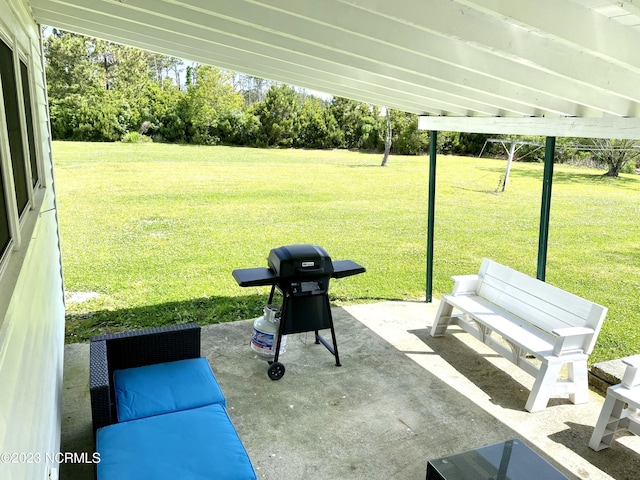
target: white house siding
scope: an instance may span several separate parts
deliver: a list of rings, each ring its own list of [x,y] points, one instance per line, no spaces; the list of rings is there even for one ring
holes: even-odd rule
[[[0,456],[0,480],[48,479],[52,468],[57,466],[46,461],[60,449],[61,404],[64,342],[64,308],[57,219],[48,128],[48,113],[42,68],[39,29],[32,18],[27,0],[0,0],[0,37],[28,63],[29,68],[40,183],[33,193],[31,208],[22,219],[20,231],[20,245],[14,249],[0,274]]]

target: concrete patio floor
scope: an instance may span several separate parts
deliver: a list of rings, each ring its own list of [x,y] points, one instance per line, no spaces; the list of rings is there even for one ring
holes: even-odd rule
[[[312,478],[322,480],[362,479],[383,480],[425,479],[427,461],[517,437],[543,456],[570,479],[637,479],[640,471],[640,437],[621,434],[610,448],[596,453],[587,446],[604,398],[591,391],[589,404],[573,405],[567,399],[553,399],[546,410],[529,414],[524,407],[533,379],[467,334],[454,327],[446,337],[432,338],[427,334],[438,304],[402,301],[333,308],[335,328],[342,367],[335,367],[333,356],[321,345],[314,345],[313,333],[291,335],[281,359],[287,371],[279,382],[268,379],[266,362],[257,358],[249,348],[252,320],[208,326],[202,328],[202,354],[207,357],[227,398],[229,414],[261,480],[294,480]],[[65,347],[62,441],[61,452],[93,453],[88,376],[89,363],[88,344],[72,344]],[[92,479],[93,465],[62,464],[60,479]]]

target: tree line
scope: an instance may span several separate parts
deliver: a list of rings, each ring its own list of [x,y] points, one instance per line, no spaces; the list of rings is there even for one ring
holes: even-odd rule
[[[184,66],[180,59],[147,52],[138,49],[57,30],[53,31],[45,40],[46,71],[53,138],[63,140],[96,141],[117,141],[134,131],[158,141],[211,145],[215,144],[307,148],[340,148],[379,151],[384,150],[385,118],[380,107],[340,97],[323,99],[291,86],[223,70],[207,65]],[[398,111],[389,111],[393,135],[393,154],[418,154],[428,150],[428,135],[417,128],[418,116]]]
[[[54,139],[84,141],[125,141],[132,138],[175,143],[327,149],[339,148],[381,152],[390,147],[391,154],[416,155],[428,152],[428,132],[418,131],[418,116],[340,97],[322,99],[298,88],[205,65],[184,65],[180,59],[54,29],[45,39],[44,48],[52,133]],[[633,172],[638,151],[637,142],[603,141],[587,141],[583,139],[558,139],[557,161],[592,161],[608,167],[607,174],[615,176],[626,167]],[[439,132],[437,150],[443,154],[479,155],[484,147],[488,155],[497,156],[505,154],[501,146],[495,143],[485,144],[488,135],[447,132]],[[520,152],[520,157],[530,161],[541,161],[542,152],[526,146]],[[592,150],[585,151],[573,148],[575,144],[588,144]]]

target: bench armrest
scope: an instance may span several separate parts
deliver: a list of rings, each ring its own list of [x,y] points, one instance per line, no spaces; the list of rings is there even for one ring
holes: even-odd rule
[[[633,355],[635,356],[626,357],[621,360],[626,366],[626,368],[621,382],[623,386],[630,389],[636,387],[640,386],[640,355]]]
[[[553,353],[558,356],[577,353],[585,353],[585,346],[588,345],[595,332],[593,329],[586,327],[567,327],[555,329],[552,332],[556,337]]]
[[[90,343],[90,395],[94,436],[97,429],[116,422],[115,399],[113,387],[113,372],[117,370],[173,361],[200,357],[200,326],[196,324],[182,325],[111,334],[93,337]]]
[[[456,295],[475,294],[480,281],[479,275],[475,274],[469,275],[460,275],[451,277],[454,282],[453,290],[452,291],[452,295]]]
[[[634,356],[625,357],[620,360],[626,365],[629,366],[636,368],[640,368],[640,355],[632,355]]]

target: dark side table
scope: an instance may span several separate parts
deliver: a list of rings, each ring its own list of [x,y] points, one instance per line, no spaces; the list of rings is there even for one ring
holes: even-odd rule
[[[518,439],[514,439],[478,448],[462,453],[429,461],[427,466],[426,480],[565,480],[569,480],[548,462]]]

